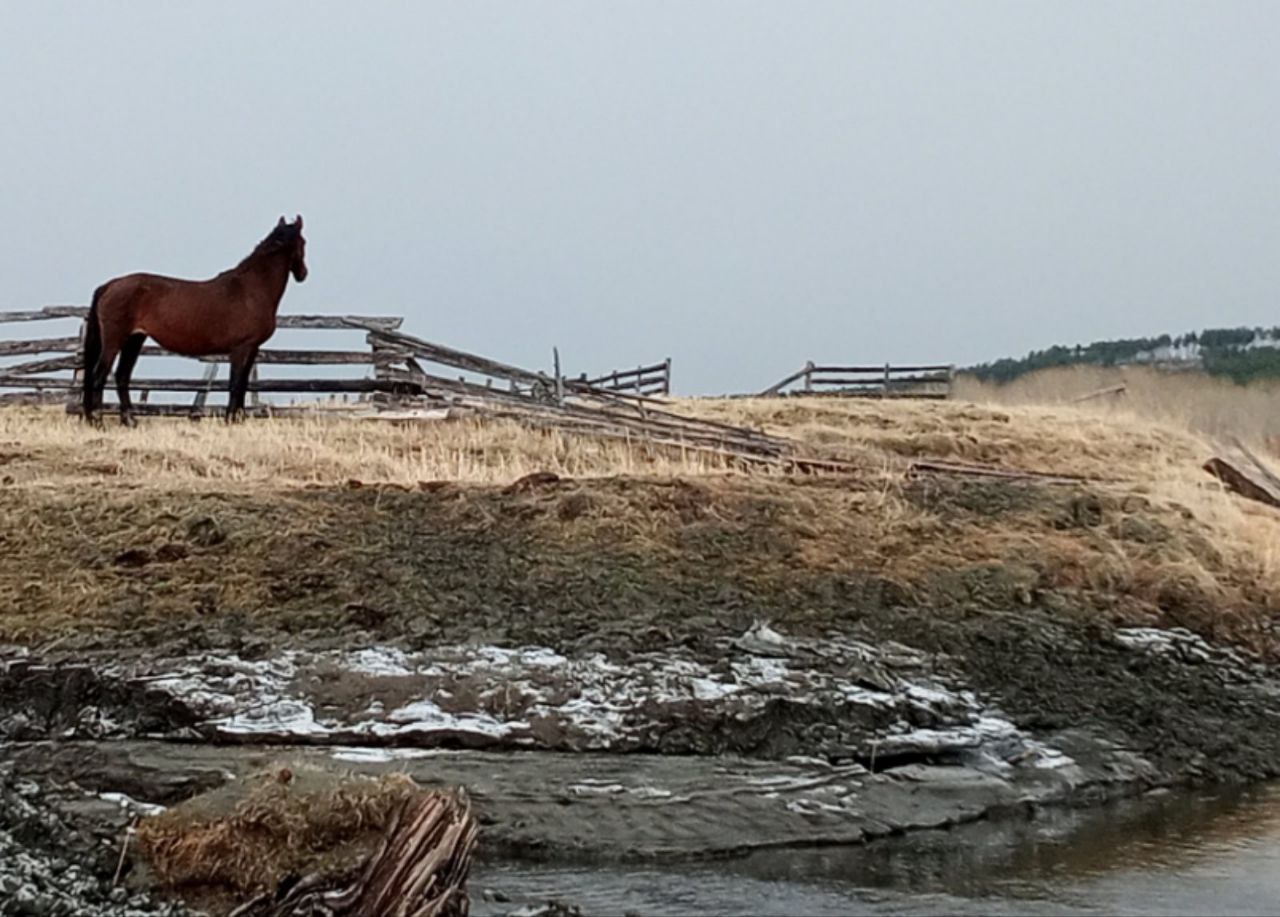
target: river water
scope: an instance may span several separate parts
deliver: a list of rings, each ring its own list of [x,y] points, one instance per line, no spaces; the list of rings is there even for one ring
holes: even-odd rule
[[[948,831],[924,832],[854,847],[760,852],[741,859],[683,866],[622,866],[483,864],[472,873],[473,912],[482,916],[507,912],[513,906],[489,900],[493,892],[519,900],[556,898],[579,905],[585,914],[701,915],[1070,914],[1280,914],[1280,785],[1258,789],[1189,794],[1166,793],[1085,810],[1043,812],[1033,818],[982,822]]]

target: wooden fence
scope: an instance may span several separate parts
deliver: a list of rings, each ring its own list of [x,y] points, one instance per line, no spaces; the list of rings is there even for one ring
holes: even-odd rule
[[[608,374],[588,379],[585,373],[579,377],[579,381],[596,388],[618,392],[631,392],[642,395],[669,395],[671,391],[671,359],[667,358],[660,363],[638,367],[633,370],[616,370]]]
[[[562,400],[566,390],[652,393],[660,381],[663,393],[669,391],[670,361],[632,371],[616,372],[590,381],[584,373],[579,379],[556,381],[553,375],[514,366],[401,333],[402,318],[389,316],[284,314],[277,319],[278,329],[362,332],[364,349],[261,349],[249,385],[249,413],[288,412],[294,407],[264,403],[260,396],[266,393],[353,396],[379,406],[415,398],[455,400],[460,390],[477,397],[503,390],[513,396],[537,401]],[[81,306],[53,306],[31,311],[0,312],[0,325],[24,322],[54,322],[66,326],[58,336],[23,339],[0,338],[0,402],[66,403],[68,411],[79,412],[81,402],[84,320],[89,309]],[[226,391],[229,372],[219,373],[228,360],[225,356],[189,358],[205,365],[198,377],[148,377],[148,357],[179,357],[159,346],[145,346],[129,388],[136,393],[135,410],[141,414],[203,414],[210,393]],[[339,378],[318,373],[299,378],[260,377],[258,366],[365,367],[365,378]],[[150,399],[153,392],[192,394],[190,404],[159,403]],[[109,382],[104,393],[104,410],[117,410],[114,385]],[[430,364],[465,373],[456,377],[428,371]]]
[[[811,362],[758,394],[762,396],[793,395],[816,395],[858,397],[946,399],[950,397],[954,379],[954,365],[907,365],[853,366],[819,365]]]

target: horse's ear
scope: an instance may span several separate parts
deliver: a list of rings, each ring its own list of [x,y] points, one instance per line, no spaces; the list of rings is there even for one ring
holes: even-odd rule
[[[300,214],[296,216],[295,222],[298,229],[301,230],[303,226],[303,220]]]
[[[284,216],[282,215],[279,219],[277,226],[277,228],[282,227],[286,225],[286,221]]]

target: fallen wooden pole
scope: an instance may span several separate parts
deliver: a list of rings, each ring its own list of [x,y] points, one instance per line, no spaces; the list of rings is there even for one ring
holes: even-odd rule
[[[448,793],[423,794],[402,804],[376,851],[367,859],[358,878],[343,887],[324,874],[301,877],[279,900],[261,895],[232,912],[233,917],[306,917],[317,914],[338,917],[464,917],[470,908],[466,886],[477,837],[477,826],[465,794],[458,790]]]

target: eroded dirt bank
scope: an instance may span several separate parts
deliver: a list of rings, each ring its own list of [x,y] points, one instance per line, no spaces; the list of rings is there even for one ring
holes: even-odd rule
[[[1011,483],[912,482],[897,495],[889,519],[884,495],[854,481],[641,481],[624,479],[508,489],[464,487],[310,489],[270,495],[13,489],[2,496],[24,527],[4,531],[0,738],[12,780],[37,780],[61,813],[118,838],[123,798],[170,807],[280,761],[372,772],[400,767],[427,785],[465,784],[473,793],[488,855],[583,859],[701,857],[816,843],[860,843],[894,833],[1196,781],[1260,779],[1280,773],[1273,615],[1251,602],[1247,571],[1214,548],[1203,527],[1179,508],[1117,491]],[[1205,576],[1171,575],[1200,555]]]

